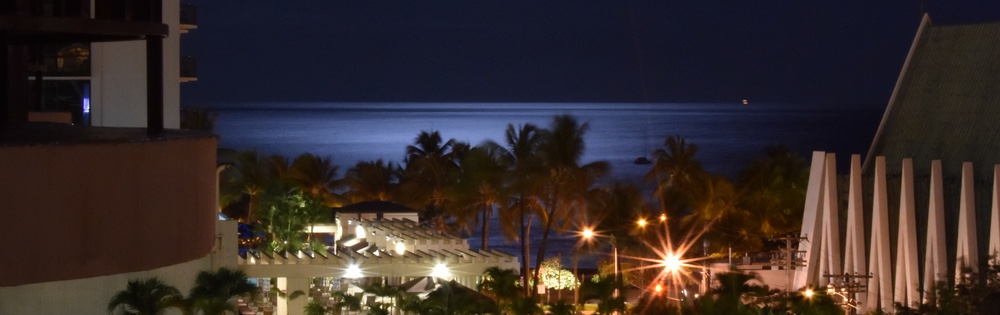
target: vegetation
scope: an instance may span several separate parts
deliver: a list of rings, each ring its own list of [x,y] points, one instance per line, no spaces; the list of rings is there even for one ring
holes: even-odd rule
[[[163,314],[168,308],[176,308],[181,309],[184,305],[182,294],[176,288],[165,283],[156,277],[140,280],[129,280],[125,290],[120,291],[112,297],[108,305],[108,309],[109,313],[114,313],[117,309],[122,314],[147,315],[156,315]]]
[[[257,290],[256,286],[248,282],[248,277],[241,271],[222,268],[215,271],[202,271],[197,275],[194,285],[186,300],[179,290],[155,277],[142,280],[130,280],[127,284],[126,289],[119,292],[112,297],[108,305],[109,314],[119,310],[123,314],[147,315],[162,314],[169,308],[177,308],[182,310],[186,313],[208,315],[239,314],[233,299],[238,296],[248,296]]]
[[[652,257],[661,245],[676,249],[680,243],[690,244],[687,255],[723,255],[729,249],[739,252],[760,251],[767,238],[794,232],[799,228],[808,170],[804,159],[783,147],[766,148],[763,157],[747,165],[736,180],[706,171],[698,160],[699,147],[680,136],[667,137],[653,153],[653,163],[644,179],[655,189],[646,197],[638,186],[621,183],[601,183],[609,168],[607,161],[582,162],[589,125],[571,116],[555,116],[547,127],[508,124],[503,142],[488,141],[474,146],[447,138],[436,131],[419,131],[399,164],[382,160],[358,162],[340,177],[332,159],[305,153],[292,159],[277,155],[266,156],[254,151],[220,152],[224,160],[232,161],[232,166],[221,173],[220,202],[227,214],[253,226],[261,240],[256,248],[263,251],[297,251],[320,247],[307,231],[310,226],[331,220],[327,207],[374,200],[403,204],[418,211],[422,221],[442,231],[469,233],[480,225],[485,249],[489,233],[501,232],[508,242],[520,242],[522,267],[521,283],[533,284],[520,287],[524,296],[539,294],[531,286],[541,282],[541,269],[552,234],[577,232],[588,226],[600,231],[601,245],[614,238],[616,247],[626,256]],[[500,219],[500,231],[490,231],[488,223],[495,216]],[[537,246],[535,266],[529,266],[531,245]],[[532,237],[529,233],[534,224],[540,224],[542,236]],[[640,218],[652,224],[635,229]]]

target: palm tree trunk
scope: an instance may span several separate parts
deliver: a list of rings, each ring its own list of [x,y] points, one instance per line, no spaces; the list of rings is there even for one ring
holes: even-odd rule
[[[547,239],[550,233],[552,224],[555,220],[556,204],[555,197],[558,192],[557,189],[553,194],[552,200],[549,203],[548,220],[545,226],[538,250],[533,278],[535,280],[532,286],[532,291],[537,293],[537,286],[539,281],[540,265],[544,259],[547,242]]]
[[[489,222],[492,212],[493,208],[492,204],[488,203],[484,207],[482,229],[482,250],[488,250],[488,238]]]
[[[520,225],[520,229],[523,261],[522,262],[522,269],[521,276],[524,284],[525,296],[530,296],[531,292],[530,293],[529,278],[528,276],[530,269],[529,244],[527,238],[527,227],[525,221],[525,208],[523,204],[519,207],[521,212],[521,217],[519,221]]]

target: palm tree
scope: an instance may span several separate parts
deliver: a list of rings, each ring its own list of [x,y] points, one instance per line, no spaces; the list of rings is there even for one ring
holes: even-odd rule
[[[394,165],[392,162],[387,163],[380,159],[376,161],[360,162],[347,171],[344,181],[349,188],[348,192],[345,194],[351,203],[355,203],[374,200],[381,201],[390,201],[395,200],[395,196],[398,189],[400,176],[402,172],[398,165]]]
[[[337,301],[334,306],[336,313],[340,313],[340,310],[345,309],[349,311],[360,311],[362,305],[361,302],[361,298],[353,295],[347,294],[342,291],[335,291],[331,294],[335,301]]]
[[[207,271],[200,272],[196,277],[194,286],[189,294],[193,314],[199,312],[205,315],[221,315],[230,312],[234,314],[238,313],[236,306],[232,300],[238,296],[245,296],[253,293],[257,291],[257,286],[248,282],[248,278],[245,273],[239,270],[235,270],[223,267],[213,272]]]
[[[530,257],[528,232],[530,228],[532,215],[538,207],[536,198],[532,198],[537,191],[538,183],[541,176],[541,156],[539,150],[542,143],[544,131],[531,124],[526,124],[516,128],[512,124],[508,124],[505,134],[506,147],[489,141],[483,145],[495,149],[500,155],[500,162],[505,166],[508,173],[506,185],[513,193],[508,210],[500,213],[500,218],[506,235],[519,235],[522,253],[522,283],[529,283]],[[529,286],[524,285],[525,295],[530,295]]]
[[[222,182],[230,187],[222,187],[220,191],[237,191],[241,194],[247,196],[249,200],[247,214],[247,222],[256,222],[255,209],[258,205],[258,198],[268,184],[271,180],[270,174],[267,170],[266,161],[256,150],[248,150],[235,153],[234,160],[234,167],[230,168],[222,173],[227,176]]]
[[[120,291],[113,296],[108,305],[108,312],[113,314],[115,310],[120,309],[122,314],[147,315],[157,315],[162,314],[169,308],[183,308],[183,298],[179,290],[172,286],[168,285],[158,278],[153,277],[142,280],[129,280],[125,290]]]
[[[741,204],[757,219],[747,223],[759,226],[759,230],[762,235],[780,235],[794,232],[801,228],[802,208],[805,198],[805,190],[808,179],[808,170],[805,159],[790,151],[787,147],[779,146],[765,148],[766,157],[754,161],[741,171],[739,183],[741,194]]]
[[[401,189],[408,193],[404,194],[410,199],[406,201],[415,208],[425,209],[424,217],[433,217],[439,215],[445,202],[448,198],[446,190],[451,181],[449,177],[457,166],[452,154],[452,147],[455,143],[454,138],[442,143],[441,133],[435,131],[431,132],[423,131],[415,139],[413,145],[407,146],[406,151],[407,155],[405,160],[406,165]]]
[[[583,208],[582,203],[586,201],[587,192],[596,180],[606,174],[610,167],[606,161],[599,161],[580,166],[579,162],[585,150],[584,134],[589,130],[589,123],[579,124],[573,116],[561,115],[555,117],[551,128],[541,148],[547,170],[543,192],[540,196],[539,203],[544,206],[544,211],[539,213],[544,226],[538,250],[532,288],[532,292],[536,292],[541,264],[544,260],[546,246],[548,238],[555,222],[559,222],[564,226],[570,226],[573,222],[564,219],[570,217],[573,210]]]
[[[403,292],[399,287],[388,285],[380,281],[379,283],[365,287],[364,292],[372,294],[379,298],[381,300],[379,302],[384,305],[395,305],[397,299],[401,297]],[[388,303],[384,302],[385,297],[390,299]]]
[[[519,296],[520,291],[518,287],[519,285],[518,281],[519,277],[514,270],[508,269],[504,269],[495,266],[487,268],[484,272],[483,277],[477,289],[485,295],[495,300],[502,310],[509,308],[511,303]]]
[[[698,150],[697,145],[687,143],[685,139],[678,135],[667,137],[664,143],[664,147],[654,151],[653,156],[655,162],[646,176],[646,181],[656,184],[653,194],[653,198],[659,201],[661,210],[667,216],[670,229],[674,233],[679,232],[678,226],[679,220],[684,214],[691,201],[690,193],[692,189],[692,185],[707,174],[695,157]]]
[[[482,145],[472,148],[461,161],[461,175],[460,184],[455,186],[459,191],[462,206],[468,210],[457,214],[473,214],[481,208],[482,216],[482,250],[488,250],[489,224],[493,212],[498,208],[506,207],[509,197],[508,190],[504,183],[505,167],[500,163],[499,155],[493,146]],[[468,220],[464,216],[458,220]]]
[[[313,301],[308,303],[305,307],[304,312],[305,315],[323,315],[330,314],[326,307],[322,304],[316,301]]]
[[[334,192],[342,186],[342,181],[337,178],[338,169],[329,158],[319,157],[310,153],[306,153],[299,156],[294,159],[289,170],[288,177],[294,183],[306,194],[321,201],[325,205],[331,207],[335,207],[343,205],[343,198]]]

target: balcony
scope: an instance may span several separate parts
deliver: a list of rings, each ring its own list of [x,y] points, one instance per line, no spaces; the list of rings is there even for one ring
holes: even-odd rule
[[[180,5],[180,33],[188,33],[188,31],[193,29],[197,29],[198,20],[197,15],[197,6],[193,4],[189,3],[184,3]]]
[[[197,59],[193,57],[189,56],[181,56],[180,59],[180,81],[183,82],[197,81]]]
[[[161,1],[151,0],[128,1],[125,6],[113,0],[94,0],[92,12],[89,0],[6,0],[0,7],[0,31],[8,35],[8,44],[26,44],[43,43],[111,41],[142,39],[151,36],[165,37],[168,32],[167,26],[151,15],[153,4]],[[91,19],[91,13],[96,17]]]

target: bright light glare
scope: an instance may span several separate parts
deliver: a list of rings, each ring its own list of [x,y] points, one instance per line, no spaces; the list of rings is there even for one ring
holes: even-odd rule
[[[657,284],[654,289],[656,293],[658,293],[662,292],[663,288],[661,284]]]
[[[639,219],[637,223],[639,227],[643,227],[643,228],[647,225],[647,221],[643,218],[641,219]]]
[[[353,279],[361,278],[362,276],[360,269],[358,265],[352,264],[346,269],[345,273],[344,278],[348,278]]]
[[[679,257],[675,255],[668,255],[664,260],[664,266],[666,270],[672,273],[675,273],[680,270],[682,264]]]
[[[395,252],[400,255],[402,255],[405,253],[406,249],[405,244],[401,241],[397,241],[395,245]]]
[[[661,214],[659,217],[659,218],[661,222],[665,222],[667,218],[665,214]]]
[[[355,234],[356,238],[366,238],[365,231],[362,225],[360,224],[356,226],[355,230]]]
[[[450,271],[448,269],[446,265],[442,263],[438,263],[434,268],[430,276],[440,278],[447,278],[451,277]]]
[[[811,289],[806,289],[803,294],[807,298],[812,298],[814,294],[814,291]]]
[[[582,235],[584,239],[589,239],[593,237],[594,235],[594,234],[593,230],[588,228],[589,229],[585,229],[582,231]]]

